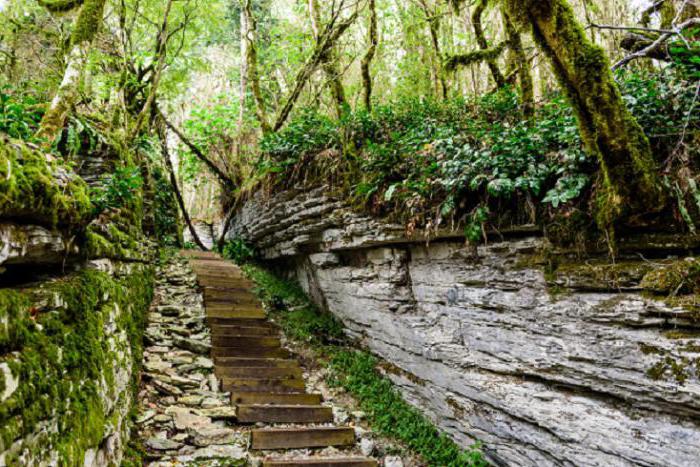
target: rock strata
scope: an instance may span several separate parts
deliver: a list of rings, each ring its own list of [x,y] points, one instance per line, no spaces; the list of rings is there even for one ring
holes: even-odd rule
[[[246,204],[235,219],[230,236],[246,239],[278,270],[296,278],[320,306],[341,318],[350,333],[389,363],[385,372],[402,388],[403,394],[463,446],[480,439],[489,458],[494,464],[528,466],[555,465],[598,466],[602,465],[695,466],[700,458],[700,328],[697,308],[672,306],[641,292],[642,277],[650,270],[698,249],[697,239],[687,238],[681,243],[622,239],[625,264],[599,266],[605,259],[593,258],[545,273],[543,253],[548,249],[547,241],[527,226],[517,229],[518,235],[498,237],[478,248],[466,248],[459,232],[442,233],[428,245],[423,238],[406,238],[403,228],[358,215],[320,190],[282,192],[269,199],[257,196]],[[660,260],[645,260],[651,254]]]

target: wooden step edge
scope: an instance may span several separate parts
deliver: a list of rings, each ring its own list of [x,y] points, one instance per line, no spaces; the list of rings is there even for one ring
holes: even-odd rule
[[[377,467],[378,463],[375,459],[360,457],[344,458],[310,458],[284,459],[266,458],[263,462],[263,467],[289,467],[300,466],[323,467]]]
[[[320,427],[298,428],[279,428],[257,429],[251,430],[251,449],[258,450],[292,449],[303,448],[316,448],[332,446],[349,446],[355,444],[355,432],[353,428],[349,427]]]
[[[315,405],[320,404],[323,400],[322,394],[316,393],[283,393],[272,391],[232,391],[231,396],[231,403],[234,405],[249,404],[266,405],[270,406],[281,405]]]
[[[232,367],[237,368],[254,367],[263,368],[261,367],[276,368],[290,368],[299,367],[299,363],[296,359],[282,358],[266,358],[244,357],[215,357],[214,362],[217,367],[225,368]]]
[[[240,423],[255,423],[259,422],[270,423],[291,423],[295,424],[306,423],[333,423],[333,412],[331,407],[320,405],[271,405],[249,404],[241,404],[237,406],[237,421]]]

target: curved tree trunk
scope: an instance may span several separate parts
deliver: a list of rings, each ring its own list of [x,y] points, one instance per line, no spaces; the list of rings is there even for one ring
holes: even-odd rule
[[[484,33],[481,21],[484,12],[488,4],[488,0],[477,0],[471,19],[472,21],[472,25],[479,48],[485,51],[490,49]],[[496,84],[498,88],[502,87],[505,83],[505,79],[498,66],[495,58],[488,58],[486,62]]]
[[[630,223],[635,215],[660,211],[665,203],[650,145],[640,126],[626,108],[610,70],[610,64],[603,50],[591,43],[575,18],[572,8],[566,0],[505,0],[509,18],[517,18],[531,25],[535,41],[548,57],[558,80],[576,113],[581,135],[588,152],[599,159],[602,182],[597,199],[596,219],[600,227],[611,233],[614,226],[622,221]]]
[[[256,114],[262,130],[263,134],[270,132],[270,125],[267,119],[264,100],[262,95],[257,64],[257,50],[255,42],[256,41],[257,23],[252,11],[252,0],[242,0],[242,13],[245,17],[245,24],[246,28],[244,33],[246,53],[245,58],[246,62],[247,80],[253,94],[256,107]]]
[[[184,220],[196,244],[203,250],[207,250],[207,248],[200,239],[193,225],[190,217],[187,211],[184,200],[178,186],[177,180],[170,156],[167,144],[167,138],[165,130],[165,122],[161,117],[161,121],[158,127],[158,135],[161,142],[161,151],[169,176],[170,182],[174,192]]]
[[[66,59],[66,66],[61,83],[50,105],[42,119],[36,136],[45,140],[50,144],[57,137],[64,125],[67,117],[75,102],[81,77],[87,61],[87,56],[91,45],[102,23],[106,0],[85,0],[81,7],[80,11],[74,25],[70,40],[70,49]],[[79,5],[78,1],[43,2],[43,5],[52,11],[65,11]]]
[[[370,71],[370,65],[376,53],[378,42],[378,29],[377,25],[376,0],[369,0],[369,9],[370,15],[368,32],[369,46],[361,62],[361,73],[363,85],[363,99],[365,106],[368,111],[372,108],[371,98],[372,92],[372,79]]]
[[[527,55],[524,50],[520,33],[504,11],[504,24],[510,51],[513,59],[513,64],[517,73],[520,89],[520,98],[523,114],[527,118],[532,117],[534,113],[534,86],[530,70],[530,64]]]

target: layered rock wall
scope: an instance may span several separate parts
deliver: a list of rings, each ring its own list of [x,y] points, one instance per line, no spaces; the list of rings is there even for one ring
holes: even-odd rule
[[[59,465],[104,466],[120,464],[129,435],[129,414],[133,404],[141,356],[145,317],[152,295],[153,270],[151,266],[153,245],[144,238],[142,227],[142,209],[129,206],[113,206],[98,213],[90,198],[88,183],[63,160],[26,143],[0,138],[0,249],[0,466]],[[94,169],[86,181],[96,183],[105,177]],[[134,205],[138,208],[141,193],[135,193]]]
[[[674,307],[643,292],[642,280],[652,272],[683,261],[697,248],[697,238],[667,239],[652,238],[623,240],[623,261],[611,265],[603,256],[590,255],[580,260],[554,250],[530,225],[515,229],[476,249],[465,247],[459,233],[441,232],[428,245],[423,238],[406,239],[402,228],[358,215],[320,190],[284,193],[270,199],[256,198],[242,208],[229,236],[242,237],[257,246],[262,256],[283,272],[296,277],[317,303],[343,320],[349,332],[386,361],[386,370],[407,398],[464,446],[480,439],[491,462],[503,465],[678,465],[696,465],[700,456],[700,315],[691,298]]]

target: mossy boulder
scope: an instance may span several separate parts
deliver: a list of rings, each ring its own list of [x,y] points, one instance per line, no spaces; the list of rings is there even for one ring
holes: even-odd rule
[[[7,218],[27,220],[50,227],[62,227],[73,228],[87,224],[92,211],[92,206],[87,185],[65,162],[26,143],[0,137],[0,218]]]

